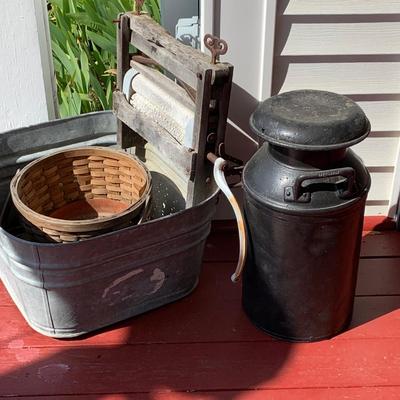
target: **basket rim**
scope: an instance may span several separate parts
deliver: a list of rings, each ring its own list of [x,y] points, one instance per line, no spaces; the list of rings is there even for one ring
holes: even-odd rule
[[[29,221],[33,223],[38,222],[46,228],[52,229],[63,230],[66,232],[89,232],[98,228],[98,223],[102,222],[102,228],[106,229],[113,226],[115,220],[123,219],[128,217],[146,201],[150,194],[152,184],[152,180],[150,172],[144,163],[136,156],[125,152],[119,149],[111,149],[106,147],[96,146],[85,146],[60,150],[39,158],[31,162],[15,174],[10,183],[10,191],[13,202],[20,213]],[[18,185],[23,176],[34,166],[41,163],[43,160],[55,157],[60,154],[79,152],[83,157],[88,152],[95,150],[100,155],[108,156],[117,155],[128,161],[134,160],[147,178],[145,190],[136,203],[130,205],[126,210],[108,217],[98,217],[89,219],[77,220],[72,220],[60,219],[46,216],[35,211],[23,203],[18,194]]]

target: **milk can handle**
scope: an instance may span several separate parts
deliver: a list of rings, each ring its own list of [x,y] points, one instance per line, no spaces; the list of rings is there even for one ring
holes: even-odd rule
[[[316,179],[323,179],[340,176],[346,178],[346,189],[339,192],[339,198],[345,198],[350,196],[354,193],[355,181],[355,170],[350,167],[344,167],[342,168],[334,169],[322,171],[311,172],[297,177],[292,188],[292,192],[291,194],[294,201],[297,201],[301,195],[302,187],[302,183],[307,180]]]
[[[241,210],[237,201],[230,189],[226,181],[225,176],[223,171],[228,162],[220,157],[215,160],[213,172],[215,181],[218,186],[224,194],[228,200],[232,207],[236,218],[239,235],[239,258],[237,264],[236,269],[234,273],[231,277],[232,282],[237,282],[240,277],[245,263],[247,250],[247,240],[246,229],[244,219]]]

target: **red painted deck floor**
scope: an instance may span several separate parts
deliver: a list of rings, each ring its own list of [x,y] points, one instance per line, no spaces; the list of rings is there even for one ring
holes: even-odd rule
[[[79,340],[57,340],[44,337],[29,328],[2,287],[0,289],[0,398],[13,396],[30,399],[45,396],[56,399],[120,399],[157,400],[212,399],[265,400],[318,399],[331,400],[350,399],[399,400],[400,393],[400,232],[364,232],[362,255],[353,322],[349,330],[331,340],[308,344],[293,344],[274,340],[252,326],[242,311],[240,303],[241,286],[231,284],[229,278],[233,270],[236,249],[235,238],[231,231],[217,231],[208,241],[203,271],[198,288],[192,295],[180,301]]]

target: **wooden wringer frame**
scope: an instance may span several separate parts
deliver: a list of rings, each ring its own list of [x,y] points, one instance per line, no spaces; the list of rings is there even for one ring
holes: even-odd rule
[[[224,142],[232,80],[233,68],[230,64],[217,62],[219,54],[225,54],[227,50],[226,42],[207,34],[204,41],[212,53],[212,57],[182,43],[171,36],[165,29],[140,11],[135,13],[126,13],[119,16],[117,34],[117,58],[118,62],[117,89],[114,93],[114,112],[118,119],[118,143],[124,149],[130,149],[144,161],[152,172],[153,182],[153,193],[157,188],[157,176],[174,177],[172,185],[178,187],[184,209],[195,205],[212,195],[217,188],[213,179],[213,166],[208,160],[224,155]],[[131,57],[129,53],[130,43],[142,54]],[[159,187],[166,191],[165,185]]]

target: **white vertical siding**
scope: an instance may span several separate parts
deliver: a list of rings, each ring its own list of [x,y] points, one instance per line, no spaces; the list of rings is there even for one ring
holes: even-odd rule
[[[291,1],[282,0],[282,3],[286,3],[283,9],[283,15],[336,15],[345,14],[352,15],[357,14],[361,15],[368,14],[393,14],[400,13],[400,3],[396,0],[289,0]]]
[[[291,90],[308,88],[334,91],[351,97],[358,102],[371,120],[372,130],[370,137],[353,148],[364,161],[370,170],[372,178],[372,185],[367,204],[367,215],[393,215],[396,192],[395,172],[400,177],[397,166],[399,161],[400,113],[400,0],[325,0],[285,0],[278,3],[276,23],[273,79],[273,94]]]
[[[257,143],[252,135],[249,125],[249,117],[256,107],[259,101],[270,96],[273,58],[275,11],[276,0],[252,0],[251,6],[246,5],[240,0],[200,0],[201,18],[201,34],[212,33],[218,35],[228,42],[229,48],[227,55],[222,58],[234,65],[233,85],[230,105],[228,126],[226,136],[227,152],[246,161],[257,150]],[[221,219],[234,218],[231,208],[222,197],[217,212],[217,218]],[[234,192],[240,197],[240,189]]]
[[[51,54],[49,49],[46,2],[41,0],[2,0],[1,4],[0,21],[0,74],[2,81],[0,92],[0,132],[19,127],[42,122],[54,118],[56,114],[55,104],[53,96],[54,92]]]

